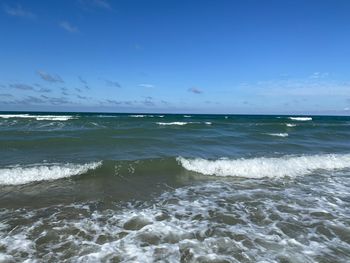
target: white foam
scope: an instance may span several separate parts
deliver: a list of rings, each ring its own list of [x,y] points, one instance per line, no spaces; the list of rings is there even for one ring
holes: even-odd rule
[[[140,118],[147,117],[147,115],[142,115],[138,114],[140,115],[128,115],[128,117]]]
[[[34,119],[39,120],[45,120],[60,121],[66,121],[71,119],[75,119],[74,118],[73,116],[38,116]]]
[[[205,124],[210,125],[213,123],[211,122],[205,122]]]
[[[293,258],[297,262],[315,262],[326,255],[336,262],[343,262],[344,256],[338,250],[349,251],[350,245],[347,241],[348,196],[349,190],[347,178],[335,176],[318,184],[314,181],[309,184],[283,184],[279,186],[256,181],[252,184],[215,180],[178,188],[170,192],[166,191],[159,197],[145,202],[135,200],[121,205],[112,204],[108,209],[95,209],[101,201],[46,207],[40,209],[22,208],[16,210],[4,208],[0,210],[3,226],[0,230],[0,245],[2,249],[0,260],[40,262],[145,262],[279,262],[284,258]],[[333,203],[340,197],[344,200],[344,204]],[[339,192],[339,187],[345,188]]]
[[[62,121],[66,121],[74,118],[73,116],[65,115],[39,115],[21,114],[2,114],[1,113],[0,118],[10,119],[8,118],[30,118],[35,119],[40,121],[43,120]]]
[[[55,180],[85,173],[86,172],[95,169],[101,165],[102,165],[102,162],[91,162],[93,163],[79,164],[68,163],[64,164],[45,164],[22,166],[13,166],[0,169],[0,185],[19,185],[39,181]]]
[[[252,178],[259,178],[270,177],[268,178],[294,177],[309,174],[318,169],[327,170],[350,168],[350,154],[326,154],[322,155],[302,156],[285,156],[278,158],[264,158],[266,157],[247,159],[231,159],[208,160],[199,158],[193,159],[188,159],[181,157],[177,158],[178,162],[187,170],[201,173],[205,175],[228,176],[232,176]]]
[[[311,121],[312,119],[312,117],[288,117],[289,119],[297,121]]]
[[[287,123],[286,126],[289,127],[296,127],[298,125],[294,124]]]
[[[149,117],[154,117],[154,115],[147,115],[138,114],[134,115],[128,115],[128,117],[140,118]]]
[[[271,136],[284,137],[288,137],[289,136],[288,133],[269,133],[267,134]]]
[[[162,126],[173,125],[178,125],[182,126],[193,122],[157,122],[158,125],[164,125]]]
[[[185,115],[182,117],[187,118],[193,117],[190,115]]]

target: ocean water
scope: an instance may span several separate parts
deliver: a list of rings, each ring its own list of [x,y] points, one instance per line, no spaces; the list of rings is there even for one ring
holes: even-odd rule
[[[184,115],[153,114],[59,113],[4,113],[0,114],[0,262],[104,262],[350,262],[350,117],[304,116]]]

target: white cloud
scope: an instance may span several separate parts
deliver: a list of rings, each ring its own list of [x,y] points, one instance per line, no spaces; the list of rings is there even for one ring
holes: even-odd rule
[[[79,32],[78,28],[72,25],[68,22],[67,21],[63,21],[59,24],[60,26],[61,27],[67,31],[71,33],[74,33]]]
[[[141,87],[146,88],[154,88],[154,85],[150,84],[140,84],[137,86]]]
[[[309,77],[309,78],[314,79],[319,79],[326,78],[330,75],[329,74],[328,72],[316,72],[312,73]]]
[[[5,12],[9,15],[18,17],[27,18],[35,18],[36,16],[36,15],[29,11],[24,9],[23,8],[22,6],[18,4],[17,6],[13,7],[12,7],[5,5],[4,8]]]

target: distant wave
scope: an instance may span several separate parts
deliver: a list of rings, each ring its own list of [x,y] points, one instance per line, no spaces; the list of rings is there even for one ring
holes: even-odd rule
[[[42,164],[23,166],[13,166],[5,168],[0,168],[0,185],[19,185],[33,182],[42,181],[54,180],[73,176],[85,173],[90,170],[95,169],[102,165],[102,162],[91,162],[93,163],[79,164],[68,163],[64,164]]]
[[[190,115],[185,115],[182,117],[189,118],[193,116]]]
[[[201,124],[201,122],[157,122],[158,125],[167,126],[172,125],[176,125],[181,126],[189,124]],[[203,124],[210,125],[212,124],[212,122],[208,122],[208,121],[206,122],[202,122]]]
[[[311,121],[312,119],[312,117],[288,117],[289,119],[297,121]]]
[[[298,125],[294,124],[287,123],[286,126],[289,127],[294,127]]]
[[[10,118],[30,118],[35,119],[40,121],[44,120],[59,121],[66,121],[71,119],[75,119],[75,117],[74,116],[64,115],[39,115],[21,114],[2,114],[0,117],[1,118],[9,119]]]
[[[162,126],[171,125],[180,125],[180,126],[192,123],[193,122],[157,122],[158,125],[164,125]]]
[[[267,133],[267,135],[281,137],[288,137],[289,136],[288,133]]]
[[[185,169],[207,175],[240,177],[253,178],[262,178],[266,177],[270,178],[293,177],[310,174],[317,169],[330,170],[350,168],[350,154],[325,154],[323,155],[299,156],[286,156],[278,158],[264,158],[266,157],[247,159],[226,159],[210,160],[198,158],[194,159],[189,159],[178,156],[177,160]]]
[[[138,114],[134,115],[128,115],[128,117],[141,118],[152,116],[153,117],[152,115],[145,115]]]

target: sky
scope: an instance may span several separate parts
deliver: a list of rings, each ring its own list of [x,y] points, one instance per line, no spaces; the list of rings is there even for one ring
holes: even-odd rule
[[[0,111],[68,111],[194,113],[281,114],[331,114],[350,115],[350,1],[328,0],[177,0],[36,0],[28,1],[0,0]]]

